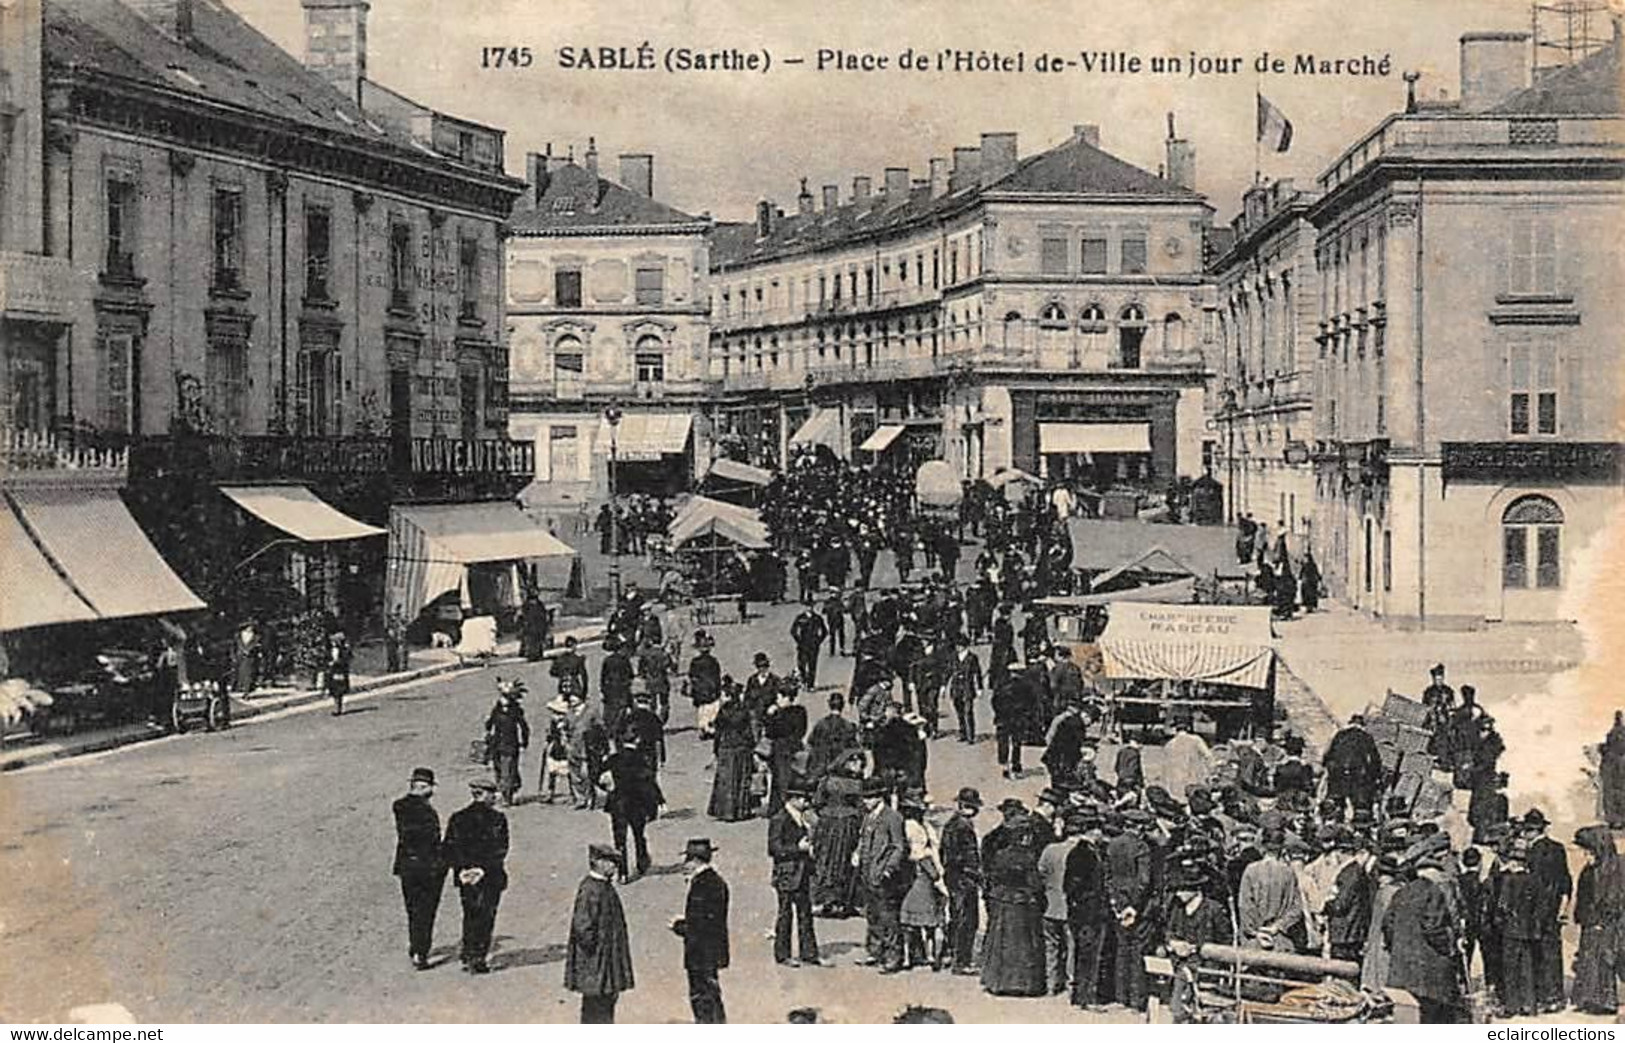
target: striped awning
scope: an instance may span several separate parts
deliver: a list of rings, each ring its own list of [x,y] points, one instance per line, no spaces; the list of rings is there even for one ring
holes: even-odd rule
[[[790,446],[809,445],[824,445],[838,453],[842,450],[839,411],[831,408],[816,408],[810,417],[796,431],[789,440]]]
[[[222,487],[221,492],[244,509],[273,527],[306,542],[316,543],[348,540],[386,534],[386,530],[356,520],[332,507],[304,486],[261,486],[257,487]]]
[[[889,424],[879,426],[859,447],[860,451],[877,453],[885,451],[905,430],[904,425]]]
[[[1150,604],[1123,601],[1111,604],[1108,625],[1098,641],[1107,677],[1124,679],[1155,679],[1214,682],[1261,689],[1268,685],[1274,659],[1273,638],[1268,607],[1247,606]]]
[[[1130,453],[1150,453],[1149,424],[1141,423],[1040,423],[1039,428],[1039,454]]]
[[[399,605],[408,621],[415,618],[422,608],[446,592],[460,588],[469,565],[492,562],[519,561],[571,555],[575,551],[548,531],[536,517],[509,501],[428,506],[394,506],[390,512],[389,571],[388,599],[391,609]]]

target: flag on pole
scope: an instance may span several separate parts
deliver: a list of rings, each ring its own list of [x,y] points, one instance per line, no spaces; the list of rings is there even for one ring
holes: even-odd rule
[[[1257,93],[1256,139],[1260,145],[1272,152],[1281,153],[1289,150],[1293,134],[1293,125],[1280,110],[1260,93]]]

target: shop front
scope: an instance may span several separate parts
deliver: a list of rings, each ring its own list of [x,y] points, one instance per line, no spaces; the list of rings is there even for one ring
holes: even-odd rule
[[[616,424],[602,418],[595,449],[612,461],[611,487],[614,495],[639,493],[661,497],[674,496],[689,489],[693,472],[693,418],[691,413],[629,412],[620,415]]]

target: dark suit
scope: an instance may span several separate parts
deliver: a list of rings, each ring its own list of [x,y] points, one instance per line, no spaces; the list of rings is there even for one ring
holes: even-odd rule
[[[801,848],[801,841],[811,839],[808,828],[793,817],[788,809],[781,809],[768,823],[768,852],[773,862],[771,878],[778,902],[774,941],[774,956],[777,963],[787,963],[791,957],[791,940],[792,920],[798,929],[798,946],[800,958],[805,961],[817,961],[819,957],[810,893],[813,871],[811,851]]]
[[[956,654],[953,658],[948,682],[950,698],[956,713],[960,740],[967,743],[974,742],[976,735],[975,709],[982,687],[982,673],[980,663],[975,653],[967,651],[962,659]]]
[[[896,809],[883,805],[876,814],[866,814],[861,828],[858,847],[858,867],[864,895],[867,924],[866,946],[870,957],[888,969],[902,969],[903,953],[900,917],[902,900],[912,882],[912,867],[908,860],[908,845],[903,819]]]
[[[623,867],[629,866],[627,851],[627,832],[631,832],[634,841],[636,875],[641,875],[648,870],[651,861],[645,835],[646,824],[657,816],[662,799],[654,771],[643,750],[626,747],[610,757],[606,767],[612,778],[613,788],[606,801],[606,809],[610,815],[615,844],[620,854]],[[633,874],[624,867],[623,873],[629,877]]]
[[[426,798],[407,794],[392,804],[397,836],[397,844],[392,873],[399,877],[408,920],[409,955],[426,959],[432,946],[433,927],[443,890],[446,869],[441,850],[441,832],[438,814]]]
[[[1064,868],[1063,891],[1066,897],[1068,923],[1074,955],[1074,971],[1070,998],[1074,1006],[1090,1006],[1098,1002],[1100,979],[1100,965],[1105,941],[1110,932],[1110,916],[1106,888],[1106,868],[1095,845],[1085,839],[1075,845],[1068,854]]]
[[[715,870],[708,867],[692,876],[687,896],[684,917],[672,927],[684,940],[684,965],[688,981],[690,1001],[696,1024],[727,1023],[718,974],[719,970],[728,967],[730,959],[728,926],[729,890],[726,883]]]
[[[485,875],[474,884],[459,883],[463,914],[461,957],[465,963],[476,966],[483,965],[489,950],[499,902],[507,884],[505,861],[509,846],[508,822],[502,813],[482,803],[475,802],[453,814],[448,821],[443,846],[445,860],[455,874],[474,867],[483,870]]]
[[[1376,887],[1375,876],[1358,862],[1352,860],[1341,868],[1335,880],[1333,892],[1322,907],[1327,920],[1327,939],[1333,959],[1358,961],[1362,958],[1370,926]]]
[[[1528,872],[1535,880],[1539,894],[1538,917],[1540,937],[1535,950],[1534,980],[1536,999],[1541,1011],[1561,1009],[1565,1003],[1560,914],[1573,889],[1564,846],[1547,837],[1542,837],[1530,843],[1528,853]]]
[[[1385,914],[1381,929],[1390,953],[1388,984],[1409,991],[1419,1000],[1422,1024],[1460,1022],[1465,1014],[1459,978],[1459,957],[1450,909],[1443,890],[1430,880],[1419,878],[1406,883],[1394,894]]]
[[[961,814],[954,814],[942,826],[940,846],[945,881],[949,896],[949,933],[954,970],[967,971],[973,968],[976,936],[979,928],[979,893],[982,875],[979,843],[972,820]]]

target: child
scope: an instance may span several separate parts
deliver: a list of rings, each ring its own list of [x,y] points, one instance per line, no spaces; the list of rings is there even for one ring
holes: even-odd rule
[[[572,708],[565,700],[556,699],[547,705],[552,715],[550,719],[543,749],[543,779],[538,789],[544,791],[546,804],[554,804],[557,783],[562,779],[567,793],[570,787],[570,745],[571,731],[570,712]]]

